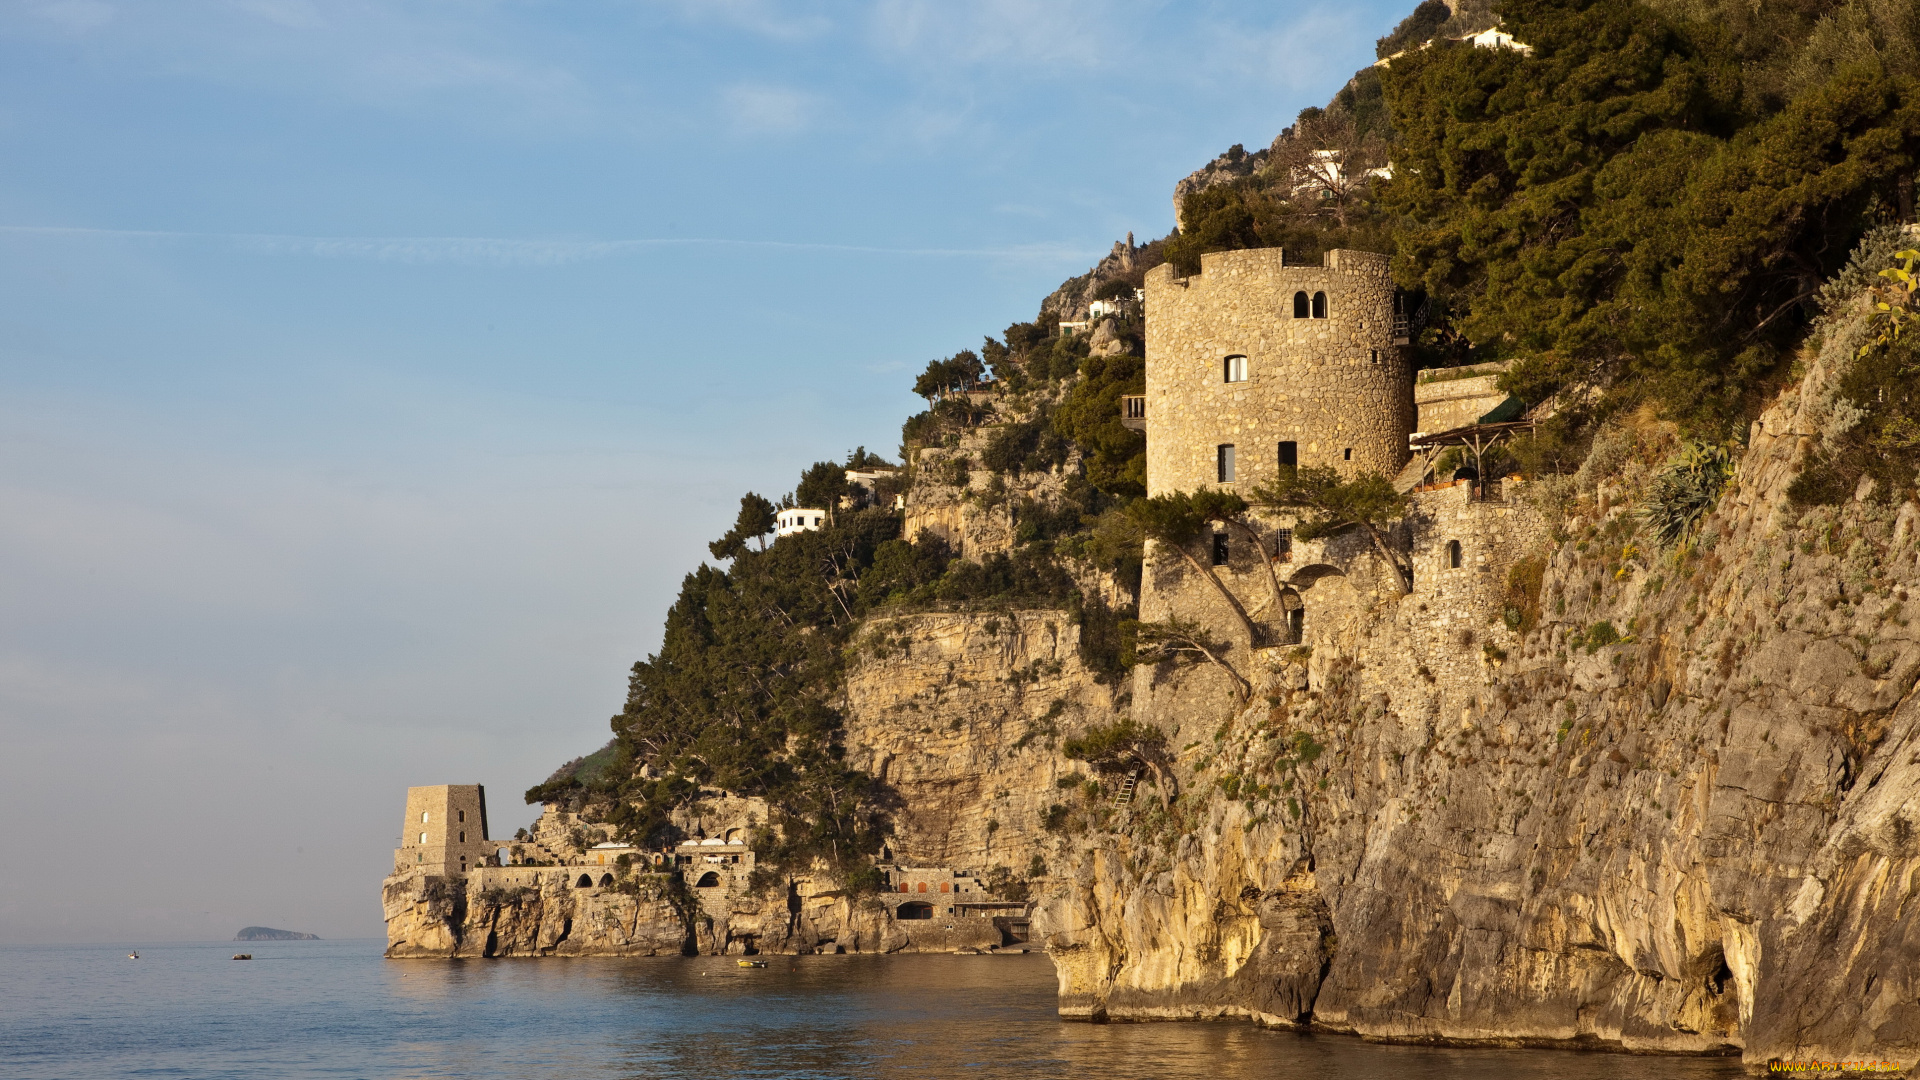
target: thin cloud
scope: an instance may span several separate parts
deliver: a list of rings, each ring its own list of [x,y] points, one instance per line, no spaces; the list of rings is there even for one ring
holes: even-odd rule
[[[873,42],[882,52],[913,63],[938,67],[965,65],[1065,66],[1085,71],[1125,65],[1132,50],[1122,47],[1121,30],[1136,19],[1126,5],[1077,0],[984,0],[966,5],[924,0],[879,0],[873,10],[871,29]]]
[[[118,11],[111,5],[97,0],[53,0],[29,5],[27,9],[31,14],[67,32],[80,34],[95,30],[113,21]]]
[[[1058,242],[983,248],[894,247],[811,242],[704,237],[601,240],[531,240],[479,237],[325,237],[273,234],[111,229],[56,226],[0,225],[0,235],[222,243],[238,251],[270,255],[362,260],[388,263],[505,266],[553,266],[617,257],[663,247],[702,247],[834,252],[913,257],[971,257],[1048,263],[1080,261],[1100,254],[1090,249]]]
[[[827,32],[833,24],[825,16],[814,14],[790,14],[782,10],[781,5],[767,0],[670,0],[669,4],[685,22],[715,22],[771,39],[791,41],[815,38]]]
[[[722,107],[735,131],[750,135],[791,135],[800,133],[810,127],[818,109],[819,99],[814,95],[787,87],[760,85],[738,85],[727,89],[721,94]]]

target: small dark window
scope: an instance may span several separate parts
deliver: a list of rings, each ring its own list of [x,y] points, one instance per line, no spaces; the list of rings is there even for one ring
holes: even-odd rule
[[[1290,641],[1294,644],[1301,644],[1304,639],[1304,607],[1289,610],[1286,615]]]
[[[1448,541],[1446,552],[1447,564],[1449,568],[1456,569],[1462,567],[1462,548],[1458,540]]]
[[[1370,364],[1378,365],[1380,361],[1380,356],[1378,348],[1370,350]]]
[[[1328,304],[1326,294],[1322,292],[1314,292],[1312,299],[1312,317],[1316,319],[1324,319],[1328,317]]]
[[[1278,529],[1275,536],[1274,552],[1276,560],[1284,562],[1290,561],[1293,534],[1291,529]]]
[[[1222,444],[1217,447],[1217,478],[1219,483],[1233,483],[1235,479],[1235,447],[1231,444]]]
[[[1247,356],[1236,354],[1224,358],[1223,367],[1224,381],[1230,383],[1247,381]]]
[[[457,820],[463,823],[466,818],[464,809],[457,812]]]
[[[1296,469],[1298,465],[1297,443],[1293,441],[1283,441],[1278,444],[1278,464],[1284,470]]]
[[[1348,461],[1352,461],[1352,448],[1345,448],[1344,453],[1343,460]]]
[[[1293,302],[1293,318],[1310,318],[1310,304],[1307,292],[1302,291],[1295,294]]]
[[[458,842],[464,843],[466,834],[463,830],[458,833]]]
[[[1228,535],[1223,532],[1212,533],[1212,565],[1227,565],[1229,558]]]

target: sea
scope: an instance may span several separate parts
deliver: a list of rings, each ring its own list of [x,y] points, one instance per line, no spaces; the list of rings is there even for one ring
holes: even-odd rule
[[[1736,1060],[1565,1051],[1381,1045],[1336,1035],[1267,1030],[1236,1021],[1090,1024],[1056,1017],[1053,967],[1045,955],[773,956],[764,969],[740,969],[733,958],[690,958],[391,961],[382,958],[383,941],[367,940],[0,947],[0,1075],[10,1080],[92,1080],[96,1078],[417,1078],[597,1080],[601,1078],[1030,1078],[1279,1078],[1683,1080],[1744,1076]]]

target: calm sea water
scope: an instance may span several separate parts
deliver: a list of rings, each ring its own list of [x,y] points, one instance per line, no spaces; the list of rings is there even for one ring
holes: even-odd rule
[[[153,945],[129,961],[126,947],[0,947],[0,1076],[36,1080],[115,1078],[626,1078],[1055,1077],[1124,1078],[1552,1078],[1556,1080],[1731,1077],[1742,1075],[1734,1061],[1541,1051],[1461,1050],[1371,1045],[1349,1038],[1261,1030],[1242,1022],[1085,1025],[1056,1019],[1052,967],[1043,956],[772,957],[766,970],[739,970],[729,958],[432,962],[383,961],[377,941]],[[254,953],[250,963],[228,959],[240,948]]]

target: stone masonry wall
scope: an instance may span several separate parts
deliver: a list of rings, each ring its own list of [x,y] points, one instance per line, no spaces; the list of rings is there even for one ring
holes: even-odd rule
[[[1429,433],[1440,432],[1471,425],[1506,401],[1509,395],[1497,388],[1496,383],[1501,373],[1493,373],[1475,377],[1416,383],[1414,393],[1418,414],[1416,431]]]
[[[1170,265],[1155,268],[1146,276],[1148,494],[1193,490],[1216,484],[1216,446],[1236,445],[1236,483],[1241,490],[1275,477],[1279,442],[1297,442],[1299,466],[1328,465],[1349,475],[1368,470],[1392,476],[1408,459],[1406,436],[1413,429],[1414,409],[1408,360],[1392,341],[1393,286],[1385,256],[1353,251],[1328,251],[1323,267],[1287,265],[1279,248],[1214,253],[1203,256],[1200,275],[1176,278]],[[1327,318],[1293,318],[1295,293],[1327,293]],[[1224,382],[1223,360],[1234,353],[1248,357],[1246,381]]]

